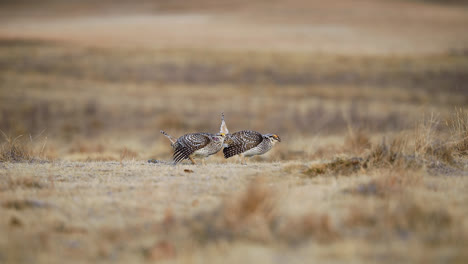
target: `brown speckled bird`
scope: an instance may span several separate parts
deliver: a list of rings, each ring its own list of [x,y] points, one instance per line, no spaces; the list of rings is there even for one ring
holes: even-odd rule
[[[191,159],[192,164],[196,164],[193,157],[202,157],[202,163],[205,164],[205,158],[218,152],[223,148],[224,143],[225,135],[228,131],[224,119],[224,115],[222,112],[222,120],[220,128],[220,133],[216,134],[206,133],[192,133],[184,135],[177,139],[171,136],[162,130],[160,132],[164,135],[171,141],[171,145],[174,150],[173,159],[174,165],[181,161],[185,159]]]
[[[256,131],[246,130],[240,131],[230,134],[225,123],[224,114],[222,114],[222,127],[226,133],[226,137],[224,141],[224,147],[223,152],[226,159],[239,154],[241,164],[246,164],[245,157],[250,157],[256,155],[261,155],[269,151],[277,142],[282,142],[279,136],[275,134],[262,134]]]
[[[246,164],[245,158],[250,157],[256,155],[261,155],[269,151],[277,142],[282,142],[279,136],[275,134],[262,134],[258,132],[249,130],[244,130],[227,135],[223,145],[227,146],[223,150],[224,156],[226,159],[238,154],[241,160],[241,164]]]
[[[225,136],[224,133],[215,134],[207,133],[194,133],[186,134],[180,137],[176,140],[165,132],[161,130],[162,134],[169,138],[172,143],[172,146],[174,150],[173,159],[174,165],[181,161],[185,159],[190,159],[193,164],[197,164],[196,163],[193,158],[196,157],[202,157],[202,163],[205,164],[205,158],[218,152],[222,149]]]
[[[250,157],[256,155],[261,155],[267,153],[277,142],[281,142],[280,136],[273,134],[265,134],[263,135],[255,131],[247,130],[243,130],[229,135],[228,134],[225,140],[225,145],[228,145],[223,150],[224,156],[226,159],[236,155],[240,156],[242,164],[246,164],[245,159],[246,157]]]

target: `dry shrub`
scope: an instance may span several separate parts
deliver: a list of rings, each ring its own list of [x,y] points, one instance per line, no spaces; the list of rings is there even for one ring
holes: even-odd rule
[[[253,181],[242,194],[226,199],[224,203],[218,208],[213,211],[202,213],[175,226],[175,229],[180,229],[181,226],[188,227],[190,232],[202,243],[214,242],[220,240],[234,240],[243,239],[262,242],[275,242],[297,243],[305,240],[311,238],[321,241],[328,241],[336,237],[336,233],[330,222],[328,215],[324,214],[316,214],[311,212],[301,216],[290,216],[282,214],[278,211],[277,199],[274,191],[269,188],[261,178]]]

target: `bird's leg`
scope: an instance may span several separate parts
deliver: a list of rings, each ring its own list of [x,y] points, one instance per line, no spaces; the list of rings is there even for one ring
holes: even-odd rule
[[[240,154],[239,156],[240,164],[242,165],[246,165],[245,161],[246,159],[244,155]]]
[[[205,158],[202,158],[202,165],[205,166],[206,165],[205,160]]]
[[[196,163],[194,159],[190,156],[189,157],[189,158],[194,166],[195,164],[196,166]]]

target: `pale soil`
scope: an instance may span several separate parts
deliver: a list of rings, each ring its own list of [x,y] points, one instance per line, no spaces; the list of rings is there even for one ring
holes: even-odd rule
[[[254,163],[247,165],[209,163],[207,166],[150,164],[142,161],[106,162],[72,162],[59,161],[50,163],[0,163],[0,232],[0,260],[5,263],[49,263],[98,261],[124,263],[168,260],[172,263],[269,263],[276,262],[301,263],[305,260],[344,263],[382,262],[387,263],[441,262],[462,263],[467,259],[465,248],[468,242],[467,201],[468,178],[456,176],[430,176],[423,172],[408,172],[418,178],[423,177],[421,182],[395,189],[390,196],[384,197],[353,194],[346,191],[391,172],[386,170],[375,172],[360,172],[351,176],[326,175],[310,178],[301,173],[301,168],[311,164],[294,162],[284,163]],[[259,185],[257,191],[266,189],[275,213],[282,216],[277,221],[296,223],[287,228],[287,233],[275,239],[268,238],[273,234],[255,228],[245,234],[235,232],[232,238],[209,234],[190,233],[198,225],[214,226],[218,218],[213,212],[242,197],[245,188],[252,184]],[[313,233],[295,242],[302,225],[307,224],[299,217],[318,217],[327,216],[332,233]],[[367,224],[359,228],[360,213],[369,214],[378,219],[385,213],[390,220],[380,219],[386,223]],[[407,217],[398,212],[407,205],[424,208],[420,217],[416,212]],[[440,215],[450,217],[448,223],[442,220],[440,228],[430,222]],[[253,225],[262,220],[260,212],[257,220],[243,216],[251,222],[239,225]],[[393,231],[393,224],[407,230],[407,221],[411,221],[408,231]],[[419,224],[413,226],[413,216]]]

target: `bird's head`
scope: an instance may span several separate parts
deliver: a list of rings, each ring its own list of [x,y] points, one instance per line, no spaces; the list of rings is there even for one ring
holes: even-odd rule
[[[267,134],[264,136],[270,140],[270,142],[274,143],[281,142],[281,140],[279,136],[275,134]]]
[[[226,137],[226,134],[224,133],[218,133],[211,138],[215,141],[219,141],[223,142]]]

